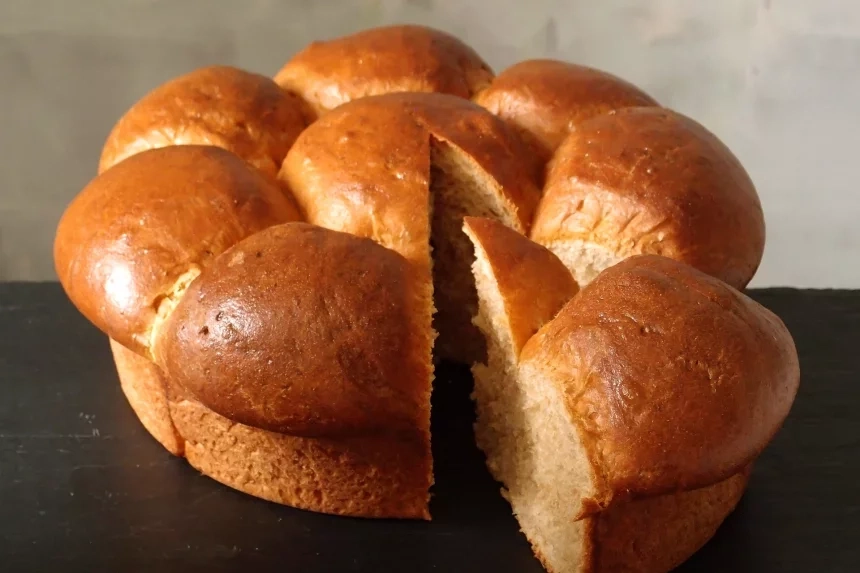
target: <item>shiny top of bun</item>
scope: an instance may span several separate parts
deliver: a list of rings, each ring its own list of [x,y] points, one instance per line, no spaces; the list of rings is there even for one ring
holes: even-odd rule
[[[519,62],[501,72],[487,88],[475,95],[475,101],[519,129],[543,157],[548,158],[568,134],[584,121],[607,112],[628,107],[657,106],[656,100],[636,86],[614,75],[590,67],[549,59],[537,59]]]
[[[306,100],[317,113],[321,115],[349,101],[368,96],[397,92],[432,92],[449,94],[468,99],[491,81],[493,72],[474,50],[457,38],[439,30],[417,25],[402,25],[375,28],[330,40],[314,42],[293,57],[275,76],[275,82]]]
[[[213,145],[229,150],[273,177],[297,136],[307,125],[306,106],[300,99],[280,88],[271,78],[228,66],[212,66],[199,69],[173,79],[154,89],[133,105],[118,121],[108,137],[101,155],[99,171],[103,171],[131,155],[149,149],[182,144]]]
[[[780,427],[793,403],[799,384],[799,364],[791,335],[776,315],[724,283],[677,261],[651,254],[629,258],[604,271],[562,308],[557,316],[528,341],[521,354],[521,369],[542,375],[559,390],[601,482],[590,510],[632,498],[698,488],[729,478],[758,456]]]
[[[70,204],[60,220],[55,239],[54,258],[59,279],[72,301],[90,321],[124,346],[148,356],[152,326],[162,305],[169,304],[175,295],[219,254],[240,240],[269,226],[299,218],[295,206],[273,179],[267,178],[230,152],[211,146],[182,145],[146,151],[133,156],[96,177]]]

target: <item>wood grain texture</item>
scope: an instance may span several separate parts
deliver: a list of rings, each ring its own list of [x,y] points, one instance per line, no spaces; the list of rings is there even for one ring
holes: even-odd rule
[[[385,571],[483,571],[528,573],[541,571],[470,438],[471,411],[467,370],[443,366],[438,371],[433,414],[436,475],[431,523],[371,522],[308,513],[244,496],[202,476],[167,453],[144,431],[122,395],[105,337],[76,312],[56,284],[0,284],[0,436],[0,559],[4,570],[121,571],[281,571],[288,562],[290,570],[366,572]],[[860,362],[856,348],[860,334],[860,291],[752,290],[752,297],[780,315],[796,338],[801,364],[801,389],[783,429],[755,467],[748,492],[737,509],[707,546],[678,570],[682,572],[852,572],[860,570],[860,484],[855,477],[860,470],[860,391],[856,383]]]

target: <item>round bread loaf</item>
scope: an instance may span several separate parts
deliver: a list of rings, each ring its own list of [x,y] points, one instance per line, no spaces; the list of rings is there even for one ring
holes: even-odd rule
[[[547,160],[568,134],[584,121],[593,117],[627,107],[658,106],[657,102],[642,90],[621,78],[600,70],[557,60],[537,59],[517,63],[501,72],[488,87],[475,95],[474,100],[518,129],[541,157]]]
[[[314,42],[290,59],[275,76],[275,81],[286,89],[300,96],[320,115],[352,100],[368,96],[397,92],[427,92],[442,93],[468,98],[487,85],[493,77],[493,72],[474,50],[458,39],[444,32],[423,26],[403,25],[374,28],[331,40]]]
[[[57,229],[55,263],[62,285],[82,313],[109,336],[123,390],[142,423],[159,442],[210,477],[251,495],[297,507],[342,515],[428,519],[432,468],[429,416],[433,358],[474,363],[477,442],[538,557],[550,571],[668,571],[705,543],[742,496],[753,464],[786,417],[798,388],[798,361],[791,337],[779,319],[734,289],[747,285],[760,263],[765,237],[762,210],[753,183],[731,151],[703,126],[658,104],[635,86],[598,70],[552,61],[523,62],[494,77],[488,66],[465,44],[445,33],[419,26],[394,26],[314,44],[288,62],[275,81],[230,67],[205,68],[167,83],[142,99],[117,123],[103,151],[99,174],[70,204]]]
[[[149,149],[175,145],[192,144],[218,146],[233,152],[267,174],[275,176],[287,152],[308,121],[306,107],[301,100],[283,90],[268,77],[227,66],[212,66],[195,70],[165,83],[147,94],[130,108],[119,120],[108,137],[101,155],[99,171],[103,171],[133,154]]]

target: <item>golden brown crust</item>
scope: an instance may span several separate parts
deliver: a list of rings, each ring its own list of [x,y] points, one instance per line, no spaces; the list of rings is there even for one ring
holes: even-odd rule
[[[342,106],[310,126],[299,138],[285,160],[280,176],[293,192],[308,221],[329,228],[372,239],[429,269],[430,205],[430,137],[436,137],[460,149],[491,176],[498,185],[499,200],[506,205],[526,232],[539,198],[534,164],[521,142],[501,121],[471,102],[443,94],[409,94],[367,97]]]
[[[365,98],[336,110],[317,121],[304,131],[286,157],[279,176],[292,191],[307,220],[320,226],[369,238],[399,253],[408,259],[429,268],[429,179],[430,165],[429,138],[417,124],[397,106],[387,105],[386,100],[378,98]]]
[[[727,478],[752,461],[777,432],[792,405],[799,383],[799,366],[793,339],[779,318],[741,293],[690,267],[663,257],[638,255],[611,267],[581,291],[524,347],[520,361],[542,371],[553,383],[558,384],[593,464],[600,475],[597,497],[584,507],[585,514],[626,499],[699,488]]]
[[[274,77],[278,84],[302,97],[321,115],[349,101],[368,96],[399,92],[436,92],[449,94],[468,99],[492,80],[493,72],[474,50],[458,39],[444,32],[423,26],[401,25],[374,28],[331,40],[314,42],[293,57]]]
[[[129,403],[145,428],[154,438],[172,454],[182,457],[184,450],[184,442],[174,426],[170,416],[165,382],[159,368],[149,360],[127,349],[115,341],[110,339],[110,345],[122,389]]]
[[[369,433],[405,434],[429,442],[429,424],[431,365],[431,317],[430,282],[401,256],[371,241],[300,222],[274,226],[251,236],[223,253],[192,283],[159,333],[154,355],[172,381],[188,390],[201,403],[233,421],[268,430],[302,436],[352,436]]]
[[[274,180],[265,177],[230,152],[214,147],[189,145],[168,147],[139,153],[96,177],[70,204],[59,223],[54,248],[55,265],[60,281],[74,304],[95,325],[125,347],[146,356],[149,330],[156,315],[158,306],[180,276],[191,268],[205,268],[213,258],[244,237],[274,224],[297,219],[298,213]]]
[[[507,124],[474,103],[459,98],[438,94],[395,94],[387,98],[402,106],[435,138],[455,147],[477,164],[498,186],[496,190],[502,200],[515,215],[516,229],[525,233],[529,231],[541,194],[539,187],[542,167],[522,140]]]
[[[212,66],[199,69],[171,80],[154,89],[132,106],[114,127],[106,142],[100,160],[99,173],[134,154],[150,149],[183,144],[213,145],[229,150],[270,176],[275,176],[288,150],[308,122],[303,112],[305,104],[267,77],[228,66]]]
[[[579,240],[599,244],[622,258],[636,254],[659,254],[687,263],[738,288],[745,286],[757,270],[764,248],[765,226],[760,202],[752,182],[734,155],[712,134],[696,122],[672,111],[659,108],[631,108],[593,118],[581,124],[559,147],[550,165],[543,197],[531,230],[531,238],[542,244]]]
[[[578,291],[578,287],[569,271],[553,253],[499,222],[485,218],[465,217],[464,230],[489,264],[503,300],[513,339],[514,352],[518,355],[525,344],[543,325],[551,320],[556,314]]]
[[[591,570],[595,572],[660,573],[672,570],[685,561],[711,539],[723,521],[735,508],[743,495],[748,481],[750,467],[725,480],[704,488],[649,498],[619,505],[588,519],[594,522],[592,532]]]
[[[474,98],[476,102],[522,131],[544,159],[548,159],[566,136],[584,121],[607,112],[627,107],[654,106],[659,105],[654,99],[634,85],[611,74],[585,66],[550,59],[538,59],[519,62],[501,72],[486,89],[479,92]]]

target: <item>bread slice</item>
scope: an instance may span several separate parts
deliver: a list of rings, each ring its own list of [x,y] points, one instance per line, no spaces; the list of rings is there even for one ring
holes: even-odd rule
[[[743,494],[752,461],[782,421],[797,387],[797,365],[786,331],[774,317],[750,301],[737,302],[740,295],[672,261],[630,260],[578,295],[561,262],[547,250],[494,222],[467,219],[464,230],[476,246],[473,270],[479,297],[479,312],[474,321],[487,336],[489,361],[475,366],[476,439],[536,554],[549,571],[557,573],[593,571],[666,571],[680,564],[711,537]],[[652,292],[625,284],[631,298],[610,296],[615,286],[641,271],[647,280],[666,286],[672,273],[686,281],[686,288],[719,298],[720,306],[707,308],[707,318],[718,333],[706,343],[721,349],[731,365],[709,366],[707,352],[696,353],[706,374],[736,387],[725,391],[748,395],[745,401],[711,404],[717,415],[747,424],[746,432],[755,436],[747,452],[732,451],[732,462],[699,459],[682,469],[680,457],[697,458],[691,452],[720,450],[725,430],[711,426],[689,443],[675,436],[674,451],[654,458],[637,451],[637,436],[654,435],[655,427],[648,427],[648,409],[655,404],[677,413],[680,422],[666,430],[686,437],[698,422],[709,423],[690,409],[720,390],[702,389],[702,395],[685,398],[686,408],[669,406],[681,381],[698,387],[699,373],[682,364],[677,379],[669,373],[649,392],[627,377],[625,360],[602,329],[609,333],[643,317],[628,306],[632,297],[643,296],[653,305]],[[651,364],[661,353],[641,340],[644,335],[658,338],[673,332],[685,333],[673,317],[664,322],[651,315],[622,338],[638,360]],[[686,290],[669,287],[661,295],[672,300],[675,316],[694,315],[705,302],[693,294],[694,303],[684,303]],[[580,306],[585,316],[593,306],[597,322],[579,338],[566,333]],[[598,409],[605,408],[634,430],[621,438],[611,426],[612,419]],[[623,480],[617,479],[615,463],[636,455]],[[612,362],[593,362],[601,352],[617,353]],[[722,338],[721,326],[738,329],[738,336]],[[615,375],[615,386],[603,390],[601,378]],[[632,408],[645,422],[629,419],[625,408]],[[761,418],[737,411],[750,408],[765,415]],[[660,342],[664,350],[681,341]],[[592,398],[597,391],[618,393]],[[587,384],[581,391],[574,389],[581,379]],[[653,424],[667,425],[664,416]],[[737,351],[738,339],[745,348]]]
[[[464,216],[486,217],[501,221],[514,228],[525,228],[515,216],[516,209],[504,201],[498,185],[464,150],[433,137],[431,141],[431,165],[430,188],[433,204],[431,226],[432,235],[434,291],[437,311],[434,317],[434,325],[440,336],[436,346],[436,356],[466,363],[486,355],[484,340],[471,322],[471,317],[477,312],[477,296],[471,275],[472,245],[461,231]]]

